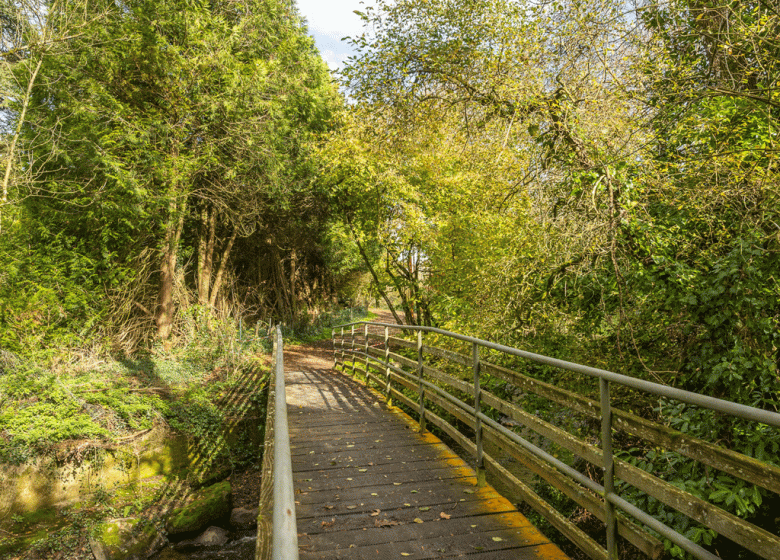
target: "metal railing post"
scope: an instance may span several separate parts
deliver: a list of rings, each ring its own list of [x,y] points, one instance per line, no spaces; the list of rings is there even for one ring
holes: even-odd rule
[[[342,366],[342,370],[343,372],[344,364],[344,327],[341,327],[340,342],[340,358]]]
[[[367,382],[368,382],[369,368],[369,353],[368,348],[369,350],[368,333],[368,324],[364,324],[364,344],[365,370]]]
[[[609,495],[614,493],[614,466],[612,444],[612,413],[610,404],[609,383],[606,379],[600,378],[599,382],[600,388],[601,414],[602,450],[604,465],[604,489],[605,517],[607,544],[606,548],[607,556],[610,560],[618,560],[616,536],[617,532],[615,506],[609,499]]]
[[[477,343],[473,343],[472,354],[472,358],[474,393],[475,425],[476,460],[475,468],[477,475],[477,484],[481,487],[486,484],[486,480],[483,453],[482,430],[482,422],[479,415],[481,411],[481,391],[480,378],[481,364],[479,352],[479,347]]]
[[[417,373],[419,397],[419,419],[420,433],[425,432],[425,407],[424,402],[425,394],[423,382],[423,361],[422,338],[422,331],[418,330],[417,333]]]
[[[353,324],[351,327],[351,344],[350,348],[351,352],[352,368],[352,374],[354,378],[356,368],[355,363],[356,359],[355,352],[355,327]]]
[[[386,387],[386,399],[388,406],[392,406],[391,383],[391,371],[389,365],[389,327],[385,326],[384,329],[384,361],[385,365]]]
[[[334,370],[338,363],[336,349],[336,333],[335,329],[332,329],[332,340],[333,350]]]

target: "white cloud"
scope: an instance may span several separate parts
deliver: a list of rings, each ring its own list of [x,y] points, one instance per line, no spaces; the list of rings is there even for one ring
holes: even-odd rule
[[[318,48],[331,69],[340,68],[347,57],[354,53],[347,42],[341,41],[342,37],[359,35],[363,31],[362,20],[354,11],[364,11],[367,5],[374,5],[374,0],[298,0],[297,4],[301,14],[306,18],[310,32],[314,38]]]

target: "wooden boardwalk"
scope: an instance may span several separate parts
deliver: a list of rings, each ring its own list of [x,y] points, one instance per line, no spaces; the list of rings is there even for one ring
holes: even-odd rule
[[[566,556],[537,530],[506,500],[489,487],[477,488],[475,472],[430,433],[419,434],[415,423],[399,409],[387,407],[379,394],[332,370],[305,368],[286,374],[289,417],[300,553],[301,559],[407,559],[467,557],[476,560],[567,560]]]

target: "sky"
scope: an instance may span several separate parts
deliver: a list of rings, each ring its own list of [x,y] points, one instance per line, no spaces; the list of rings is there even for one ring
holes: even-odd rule
[[[341,41],[342,37],[359,35],[362,31],[362,20],[353,10],[364,11],[366,6],[375,4],[372,0],[296,0],[300,12],[307,20],[309,31],[315,40],[320,53],[331,69],[337,69],[341,67],[348,56],[353,53],[346,42]]]

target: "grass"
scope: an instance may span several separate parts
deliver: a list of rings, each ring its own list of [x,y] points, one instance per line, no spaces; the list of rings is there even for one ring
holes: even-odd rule
[[[290,329],[283,327],[282,332],[286,344],[294,345],[311,343],[324,340],[329,340],[331,337],[331,329],[336,326],[358,321],[369,321],[376,318],[376,314],[369,312],[365,307],[356,307],[350,308],[340,309],[320,314],[310,324],[294,329]]]

